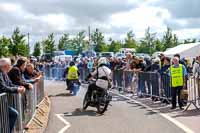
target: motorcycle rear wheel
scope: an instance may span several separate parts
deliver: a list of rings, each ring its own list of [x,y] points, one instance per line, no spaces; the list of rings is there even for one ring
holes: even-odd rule
[[[86,93],[83,101],[83,110],[86,110],[89,105],[89,100],[88,102],[89,97],[88,93]]]

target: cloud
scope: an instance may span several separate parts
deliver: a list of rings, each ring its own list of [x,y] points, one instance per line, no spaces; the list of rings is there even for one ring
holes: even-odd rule
[[[170,17],[170,13],[169,15],[168,10],[162,9],[158,7],[148,6],[144,5],[142,6],[141,6],[128,12],[122,13],[113,14],[111,17],[111,21],[110,21],[112,26],[121,27],[126,26],[131,27],[132,31],[137,31],[136,35],[140,37],[144,35],[144,32],[147,27],[152,27],[150,28],[154,31],[158,31],[161,29],[167,28],[166,27],[164,23],[164,20],[169,18]]]
[[[99,28],[105,35],[106,40],[110,37],[118,40],[123,39],[128,31],[133,30],[137,38],[143,38],[146,27],[151,27],[151,32],[158,32],[158,36],[165,31],[167,26],[171,27],[179,36],[183,37],[193,36],[197,37],[198,36],[197,32],[200,27],[200,17],[199,10],[200,1],[198,0],[150,0],[33,0],[14,0],[10,1],[6,0],[1,0],[0,3],[0,34],[2,34],[10,36],[12,34],[14,27],[19,27],[24,34],[27,34],[29,32],[32,38],[32,43],[38,39],[45,38],[49,34],[53,32],[57,37],[64,33],[69,33],[73,36],[78,32],[82,30],[87,30],[88,26],[90,25],[92,29]],[[194,34],[190,33],[194,30]],[[183,35],[179,34],[183,31]]]
[[[179,19],[188,18],[199,18],[200,16],[199,11],[200,13],[200,7],[199,9],[200,1],[198,0],[159,0],[161,1],[156,1],[154,4],[157,6],[162,7],[168,9],[174,18],[181,18]]]

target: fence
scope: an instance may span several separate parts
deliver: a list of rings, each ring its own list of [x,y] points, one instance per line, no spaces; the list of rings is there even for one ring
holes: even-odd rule
[[[66,69],[65,67],[52,67],[48,66],[44,69],[45,79],[48,80],[65,80],[65,76],[64,73]],[[80,80],[84,81],[89,73],[89,69],[85,68],[79,68],[80,78]]]
[[[9,123],[8,119],[9,121],[8,110],[8,102],[7,95],[5,93],[1,93],[3,94],[0,94],[0,116],[1,114],[0,119],[0,132],[3,133],[9,133],[10,131],[11,130],[7,127],[9,127]]]
[[[16,123],[15,130],[16,132],[21,133],[22,133],[26,125],[30,120],[34,114],[36,107],[42,100],[44,97],[44,80],[43,77],[40,81],[34,84],[34,89],[30,91],[26,91],[25,94],[21,95],[22,94],[6,94],[4,93],[0,95],[0,115],[1,113],[0,121],[1,133],[9,133],[9,123],[8,108],[11,107],[12,107],[18,111],[19,115]]]
[[[199,79],[195,79],[194,75],[193,77],[192,75],[188,80],[187,82],[188,90],[187,89],[188,93],[188,101],[189,103],[187,107],[186,106],[186,111],[192,104],[197,108],[195,109],[200,109],[196,106],[200,103],[198,103],[199,97],[199,93],[198,95],[199,91],[198,92],[199,83],[198,85]]]
[[[167,100],[169,103],[171,100],[171,83],[170,78],[168,74],[164,74],[160,75],[159,73],[155,72],[139,72],[135,73],[132,71],[114,70],[112,75],[113,79],[113,86],[125,92],[131,92],[136,94],[139,96],[148,96],[162,100]],[[188,76],[187,85],[187,90],[182,91],[185,92],[188,96],[187,100],[189,103],[188,107],[185,109],[187,110],[190,105],[193,104],[197,109],[198,107],[197,106],[199,98],[198,93],[198,85],[197,81],[194,77],[190,76]]]

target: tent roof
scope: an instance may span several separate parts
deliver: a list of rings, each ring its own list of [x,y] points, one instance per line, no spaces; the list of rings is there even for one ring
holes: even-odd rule
[[[173,55],[178,53],[179,54],[190,49],[195,47],[199,45],[200,45],[200,43],[191,43],[189,44],[181,44],[173,48],[171,48],[165,51],[164,54],[167,55]]]

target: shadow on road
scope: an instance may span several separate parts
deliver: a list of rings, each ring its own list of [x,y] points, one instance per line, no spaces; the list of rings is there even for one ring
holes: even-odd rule
[[[61,93],[59,94],[53,95],[49,95],[49,97],[68,97],[73,96],[69,93]]]
[[[92,110],[83,110],[79,108],[74,111],[72,112],[65,112],[64,115],[65,117],[69,117],[80,116],[96,116],[94,117],[99,116],[101,116],[97,114],[96,111]]]
[[[184,112],[183,112],[180,114],[173,116],[173,118],[180,117],[185,117],[198,116],[200,115],[200,111],[195,109],[193,110],[188,110]]]
[[[112,94],[112,102],[127,101],[129,101],[127,99],[114,94]]]

